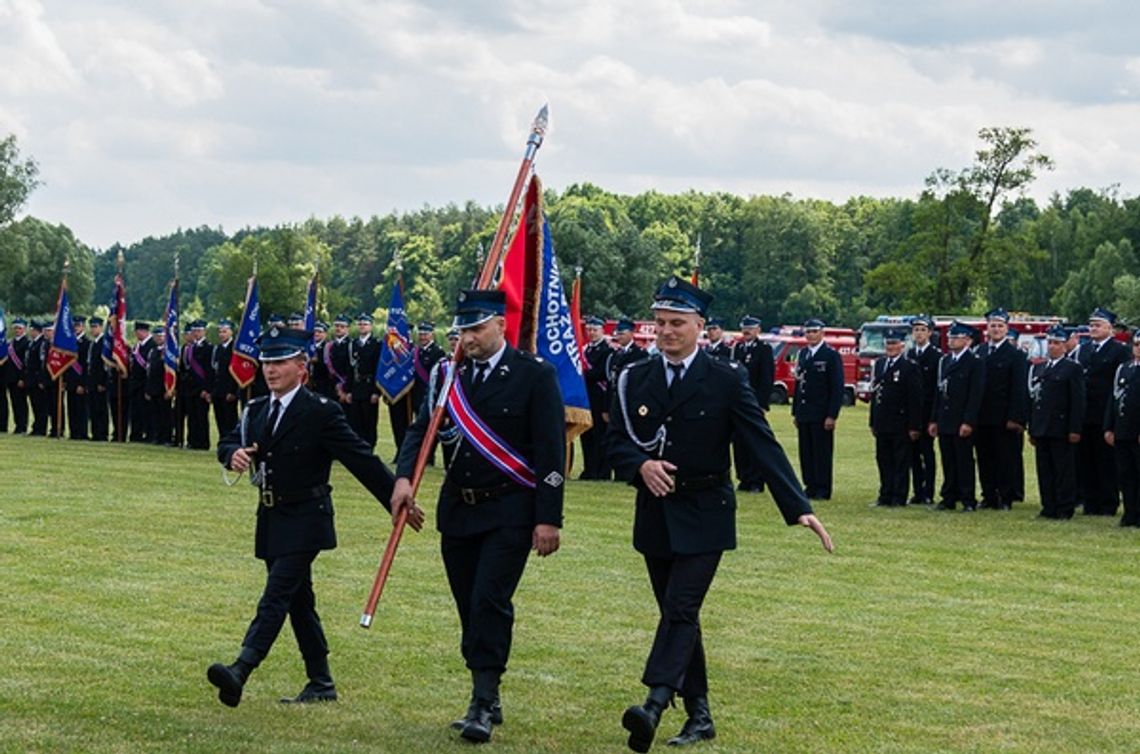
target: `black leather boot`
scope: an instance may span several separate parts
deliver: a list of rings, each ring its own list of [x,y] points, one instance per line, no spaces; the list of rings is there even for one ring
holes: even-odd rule
[[[252,671],[259,665],[264,655],[248,648],[244,648],[233,664],[227,665],[216,663],[210,666],[207,671],[207,677],[210,683],[219,689],[218,698],[226,706],[237,707],[240,702],[244,685]]]
[[[651,688],[644,705],[629,707],[622,716],[622,726],[630,732],[628,743],[629,748],[642,754],[649,751],[663,711],[672,702],[673,690],[665,686],[656,686]]]
[[[684,698],[684,706],[688,716],[679,734],[668,740],[667,744],[673,746],[681,746],[715,738],[716,732],[709,708],[707,696],[692,696]]]
[[[488,670],[476,670],[472,672],[473,686],[472,702],[460,730],[461,738],[478,743],[486,742],[490,740],[494,723],[494,709],[499,698],[499,672]],[[501,723],[501,707],[499,707],[499,718]]]
[[[280,703],[313,703],[337,700],[337,693],[328,664],[327,656],[322,656],[318,658],[305,658],[306,673],[308,678],[308,682],[296,697],[279,699]]]
[[[467,721],[474,718],[477,710],[476,699],[474,693],[470,700],[469,706],[464,717],[453,721],[449,726],[455,730],[461,730]],[[493,725],[501,725],[503,722],[503,716],[500,698],[497,694],[491,701],[491,721]]]

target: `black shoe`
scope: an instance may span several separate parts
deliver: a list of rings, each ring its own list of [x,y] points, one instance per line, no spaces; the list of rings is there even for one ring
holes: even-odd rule
[[[956,509],[956,504],[952,502],[943,501],[934,506],[935,510],[946,511],[952,511]]]
[[[335,685],[330,677],[323,679],[313,679],[309,681],[297,696],[281,698],[279,702],[289,704],[296,703],[300,704],[336,701],[338,697]]]
[[[627,743],[630,749],[641,754],[648,752],[652,744],[664,708],[671,702],[673,694],[672,690],[663,686],[657,686],[652,688],[644,704],[631,706],[624,713],[622,719],[622,725],[630,733]]]
[[[469,715],[464,721],[460,731],[460,736],[467,740],[478,743],[488,742],[491,738],[493,725],[492,719],[491,700],[477,699],[473,703],[474,710],[469,710]]]
[[[248,677],[250,667],[248,671],[240,660],[232,665],[225,665],[221,663],[216,663],[210,666],[207,671],[207,677],[210,683],[219,689],[218,697],[221,702],[230,707],[237,707],[241,699],[244,683]]]
[[[476,698],[472,696],[468,709],[464,717],[456,720],[450,724],[450,728],[456,730],[461,730],[469,719],[473,719],[475,715],[477,707]],[[490,708],[492,725],[501,725],[503,722],[503,714],[500,699],[496,696],[491,702]]]
[[[707,696],[684,698],[684,704],[688,717],[679,734],[667,741],[667,745],[674,746],[681,746],[715,738],[716,734],[711,714],[709,710]]]
[[[963,503],[963,512],[976,512],[978,506],[976,504],[968,503]]]

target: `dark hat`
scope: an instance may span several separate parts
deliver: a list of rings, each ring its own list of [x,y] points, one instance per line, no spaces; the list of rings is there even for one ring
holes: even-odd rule
[[[821,330],[827,326],[824,321],[818,318],[810,318],[804,322],[802,326],[804,330],[814,330],[819,329]]]
[[[884,340],[887,342],[901,342],[906,339],[907,331],[900,329],[887,329],[884,334]]]
[[[347,314],[342,313],[337,315],[334,319],[334,324],[350,325],[350,320]]]
[[[618,320],[615,327],[615,332],[631,332],[635,330],[635,325],[633,321],[629,319],[624,318]]]
[[[44,323],[39,320],[31,319],[29,325],[30,328],[35,330],[42,331],[45,327]]]
[[[421,333],[433,333],[435,328],[434,322],[426,321],[426,320],[419,323],[417,327],[417,331]]]
[[[1010,322],[1010,316],[1004,308],[998,307],[986,313],[985,318],[987,321],[996,319],[1006,323]]]
[[[1089,320],[1100,320],[1107,321],[1110,325],[1114,325],[1116,323],[1117,315],[1103,307],[1097,307],[1089,316]]]
[[[194,329],[205,329],[207,326],[207,322],[202,319],[195,319],[189,323],[189,328],[193,330]]]
[[[460,332],[458,328],[453,327],[448,330],[447,336],[450,340],[450,338],[456,338],[460,337]]]
[[[312,335],[310,331],[281,327],[274,325],[261,334],[259,341],[260,347],[259,361],[264,362],[280,361],[292,358],[305,352]]]
[[[11,320],[11,324],[14,325],[27,326],[28,322],[24,317],[16,317]]]
[[[135,321],[133,327],[134,330],[150,331],[151,327],[150,323],[143,321]]]
[[[104,325],[104,320],[97,316],[93,316],[88,319],[88,324],[92,326],[99,325]]]
[[[1086,325],[1079,325],[1074,328],[1071,328],[1072,331],[1079,335],[1086,335],[1090,333],[1090,328]]]
[[[73,324],[87,324],[87,317],[80,315],[73,315],[71,319]]]
[[[479,325],[495,316],[504,316],[506,307],[506,295],[504,291],[498,290],[461,290],[457,295],[457,300],[453,327],[463,329]]]
[[[314,325],[314,332],[318,331],[323,332],[328,332],[328,324],[322,321],[317,321]]]
[[[604,321],[600,318],[595,316],[591,316],[586,318],[584,324],[588,326],[599,327],[604,327]]]
[[[1010,327],[1008,330],[1007,336],[1015,340],[1019,339],[1021,334],[1020,330],[1016,328]]]
[[[948,337],[965,337],[974,338],[978,333],[974,328],[962,322],[954,321],[948,331]]]
[[[743,328],[756,327],[760,327],[762,323],[762,319],[750,315],[746,315],[740,320],[739,327]]]
[[[298,312],[292,312],[288,318],[288,322],[290,325],[304,322],[304,315]]]
[[[1133,343],[1140,343],[1140,326],[1134,330],[1132,337]]]
[[[673,274],[659,288],[655,294],[652,309],[688,313],[696,313],[703,318],[713,298],[710,294]]]
[[[227,318],[223,318],[218,321],[218,327],[227,327],[233,329],[234,327],[234,322]]]
[[[723,329],[724,323],[724,319],[719,317],[714,317],[708,319],[706,324],[707,328],[719,328]]]
[[[919,325],[925,326],[930,329],[934,329],[934,321],[929,315],[923,314],[913,317],[910,323],[912,327]]]
[[[374,320],[373,316],[365,312],[362,312],[357,315],[356,320],[358,324],[365,323],[372,324]]]
[[[285,322],[284,318],[280,314],[274,313],[270,313],[267,320],[270,325],[275,324],[284,324]]]
[[[1058,324],[1052,326],[1046,331],[1046,335],[1049,340],[1065,341],[1069,339],[1071,333],[1070,329]]]

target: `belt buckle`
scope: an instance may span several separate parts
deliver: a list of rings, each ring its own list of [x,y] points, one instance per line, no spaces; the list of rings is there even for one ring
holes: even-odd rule
[[[461,488],[460,491],[463,502],[469,505],[475,505],[477,502],[475,490],[468,488]]]
[[[259,500],[262,506],[269,508],[274,507],[276,502],[274,494],[271,489],[261,489],[259,496]]]

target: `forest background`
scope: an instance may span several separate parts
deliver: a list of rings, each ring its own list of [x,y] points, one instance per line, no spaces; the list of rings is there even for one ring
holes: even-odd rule
[[[699,245],[700,284],[715,296],[713,313],[734,322],[746,313],[761,317],[767,327],[818,316],[832,324],[854,326],[881,313],[982,314],[993,306],[1083,321],[1094,306],[1112,307],[1125,321],[1140,325],[1140,198],[1120,196],[1119,187],[1074,187],[1040,204],[1026,193],[1039,173],[1053,167],[1026,127],[981,128],[972,165],[956,169],[934,167],[916,197],[853,197],[841,203],[788,195],[743,197],[724,192],[619,195],[587,182],[544,192],[545,205],[566,283],[581,269],[584,313],[642,318],[655,286],[670,273],[691,274]],[[177,254],[183,317],[239,318],[255,257],[263,311],[287,314],[303,307],[306,284],[315,271],[320,273],[319,314],[326,320],[339,313],[382,313],[401,265],[409,319],[446,321],[455,292],[471,282],[503,209],[465,203],[362,218],[309,218],[289,225],[226,230],[202,226],[103,249],[89,248],[67,226],[16,213],[40,182],[38,163],[21,155],[15,136],[0,140],[0,308],[31,316],[53,314],[64,260],[70,261],[69,291],[74,312],[91,313],[108,302],[121,251],[131,319],[160,319]]]

